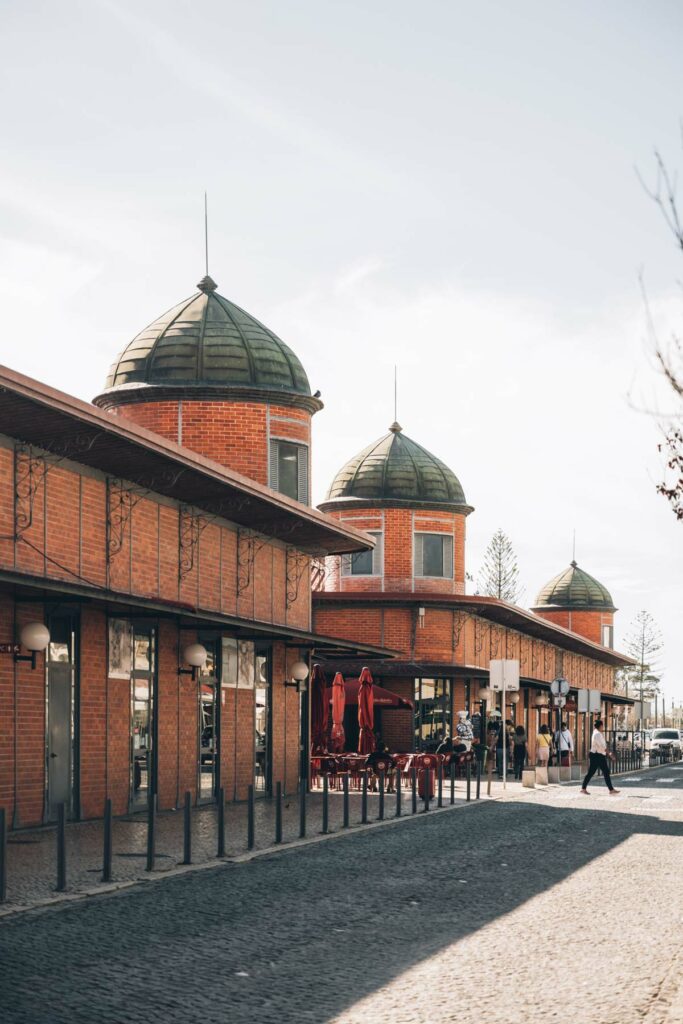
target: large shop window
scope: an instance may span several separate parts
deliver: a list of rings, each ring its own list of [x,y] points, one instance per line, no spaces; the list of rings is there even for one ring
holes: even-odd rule
[[[415,748],[419,751],[435,752],[444,738],[451,734],[452,716],[452,679],[419,678],[415,679],[414,704]]]
[[[305,504],[309,503],[308,470],[308,446],[278,439],[271,439],[269,457],[269,486],[275,490]]]
[[[368,531],[370,536],[374,538],[376,542],[375,548],[371,550],[342,556],[342,576],[382,576],[383,546],[382,541],[383,537],[382,532]]]
[[[453,578],[453,536],[444,534],[422,533],[415,533],[414,537],[415,559],[415,576],[422,577],[430,577]]]

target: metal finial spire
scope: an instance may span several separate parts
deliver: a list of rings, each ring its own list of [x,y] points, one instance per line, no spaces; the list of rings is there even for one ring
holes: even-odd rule
[[[574,527],[573,534],[572,559],[572,566],[576,566],[576,530]]]
[[[205,189],[204,196],[204,207],[205,247],[205,273],[207,277],[209,276],[208,257],[208,206],[207,193]]]

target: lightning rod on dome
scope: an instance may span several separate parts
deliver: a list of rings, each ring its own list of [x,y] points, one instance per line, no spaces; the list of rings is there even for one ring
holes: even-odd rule
[[[208,278],[209,274],[208,253],[208,206],[207,193],[205,189],[204,194],[204,222],[205,244],[205,273]]]
[[[576,562],[576,530],[574,527],[573,533],[572,556],[572,563],[575,564]]]

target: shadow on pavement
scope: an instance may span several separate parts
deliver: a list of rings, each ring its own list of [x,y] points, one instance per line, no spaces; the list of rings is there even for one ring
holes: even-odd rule
[[[508,913],[637,834],[683,837],[683,824],[615,809],[516,802],[476,805],[469,814],[437,815],[401,825],[217,870],[170,879],[162,884],[8,921],[0,926],[0,1004],[3,1022],[144,1021],[314,1022],[322,1024],[429,956]]]

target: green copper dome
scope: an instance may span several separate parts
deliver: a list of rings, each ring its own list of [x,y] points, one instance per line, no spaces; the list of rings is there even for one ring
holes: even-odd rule
[[[440,506],[467,513],[473,510],[467,505],[462,486],[453,472],[439,459],[402,433],[402,427],[394,422],[387,434],[367,447],[348,462],[336,475],[320,508],[326,512],[342,503],[378,506]]]
[[[569,567],[546,584],[538,595],[535,608],[566,608],[615,610],[612,598],[609,592],[600,582],[578,567],[577,562],[573,561]]]
[[[245,311],[217,293],[215,283],[207,276],[198,285],[199,291],[165,313],[142,331],[129,343],[111,367],[103,394],[96,399],[97,404],[108,404],[107,399],[125,389],[129,391],[144,388],[200,388],[204,390],[233,388],[284,393],[302,397],[320,407],[320,403],[312,399],[308,378],[299,360],[289,347],[271,331]]]

